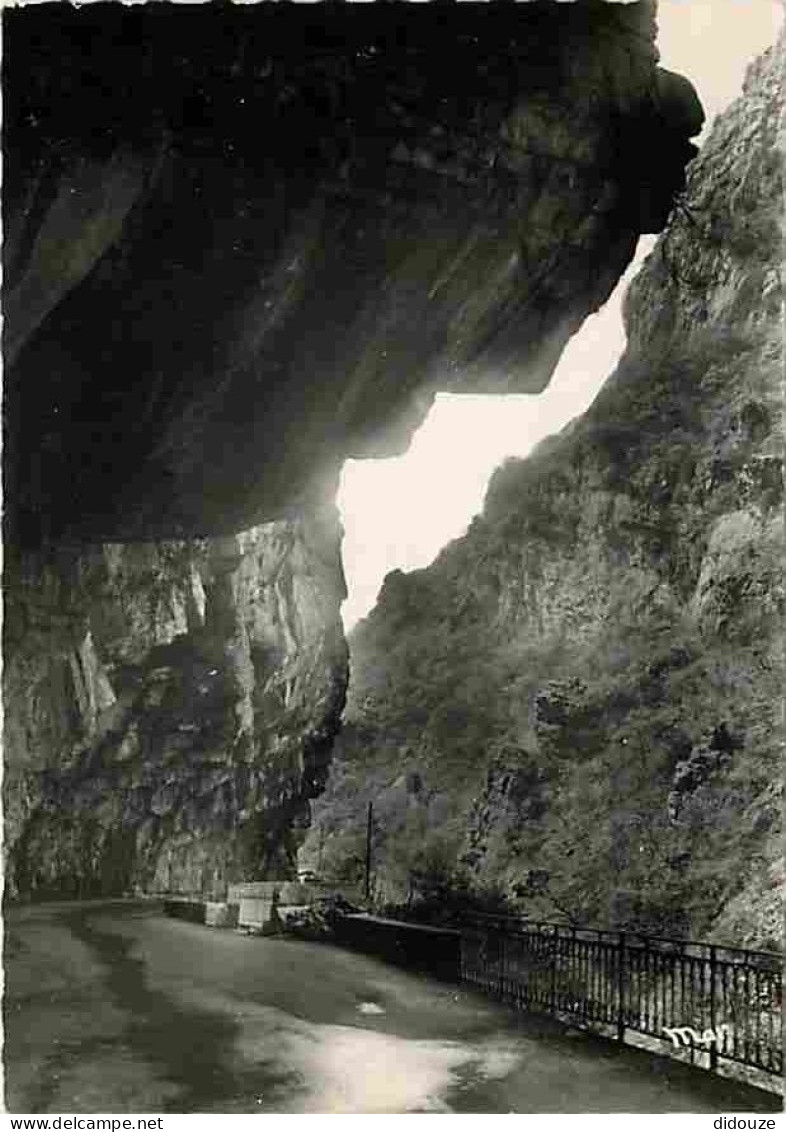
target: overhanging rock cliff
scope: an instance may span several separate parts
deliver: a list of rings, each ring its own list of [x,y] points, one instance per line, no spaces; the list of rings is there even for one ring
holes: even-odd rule
[[[603,303],[632,255],[639,233],[662,227],[703,119],[690,83],[656,67],[654,4],[515,4],[201,7],[44,5],[4,12],[4,220],[7,530],[20,541],[189,537],[231,532],[273,518],[327,490],[343,458],[402,450],[437,390],[538,390],[544,386],[564,344],[586,315]]]
[[[400,451],[437,390],[537,390],[544,386],[568,336],[605,300],[632,255],[639,233],[662,227],[703,119],[691,84],[656,67],[654,4],[518,4],[289,6],[43,5],[4,11],[4,267],[5,803],[11,886],[21,892],[109,893],[140,885],[214,891],[228,879],[277,875],[291,866],[293,832],[322,783],[348,676],[338,611],[344,588],[331,497],[343,458]]]

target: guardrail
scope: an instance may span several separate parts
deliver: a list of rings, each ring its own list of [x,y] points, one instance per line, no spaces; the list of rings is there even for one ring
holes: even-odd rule
[[[667,1042],[669,1052],[688,1051],[689,1059],[716,1071],[721,1061],[734,1062],[775,1076],[783,1074],[782,1023],[782,958],[776,954],[689,941],[494,917],[477,917],[461,926],[461,979],[523,1009],[539,1010],[595,1025],[624,1041],[628,1030]]]

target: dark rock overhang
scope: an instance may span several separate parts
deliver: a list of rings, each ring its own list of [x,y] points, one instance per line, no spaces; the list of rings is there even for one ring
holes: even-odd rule
[[[656,67],[654,4],[433,4],[193,6],[41,5],[4,11],[4,314],[6,538],[23,544],[215,534],[277,517],[328,490],[344,457],[401,451],[437,391],[537,391],[545,385],[567,339],[609,293],[633,254],[638,235],[663,226],[703,120],[690,83]]]

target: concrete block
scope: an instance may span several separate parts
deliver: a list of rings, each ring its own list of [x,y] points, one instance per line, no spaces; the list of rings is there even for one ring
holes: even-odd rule
[[[238,926],[239,914],[239,905],[226,902],[205,902],[205,924],[212,927],[233,928]]]
[[[244,897],[239,900],[238,926],[242,927],[261,928],[269,919],[272,906],[272,898]]]

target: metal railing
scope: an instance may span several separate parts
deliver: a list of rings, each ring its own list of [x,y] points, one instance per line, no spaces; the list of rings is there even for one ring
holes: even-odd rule
[[[720,1061],[730,1061],[774,1075],[783,1074],[781,1019],[782,991],[782,958],[775,954],[681,940],[494,917],[475,917],[461,926],[461,979],[518,1007],[563,1016],[613,1032],[623,1042],[629,1030],[666,1042],[670,1053],[684,1050],[689,1058],[717,1071]]]

